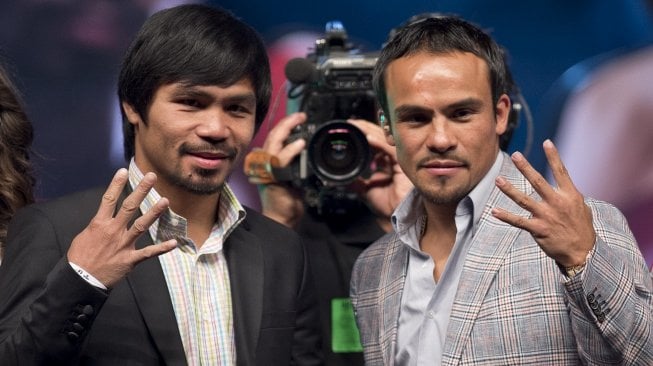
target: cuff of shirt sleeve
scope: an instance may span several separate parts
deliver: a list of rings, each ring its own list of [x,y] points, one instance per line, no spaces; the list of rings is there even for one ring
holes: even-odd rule
[[[107,290],[107,287],[103,284],[97,279],[89,273],[75,263],[69,262],[70,265],[77,274],[87,282],[95,287],[99,288],[103,290]]]

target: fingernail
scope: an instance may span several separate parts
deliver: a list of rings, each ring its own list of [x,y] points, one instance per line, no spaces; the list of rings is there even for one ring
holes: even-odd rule
[[[547,147],[548,148],[552,148],[554,146],[552,141],[550,139],[546,139],[543,144],[543,146]]]
[[[495,179],[495,184],[496,182],[497,186],[503,186],[506,182],[505,178],[504,178],[501,176],[500,176]]]
[[[521,152],[517,151],[512,154],[512,158],[515,160],[520,160],[524,159],[523,154]]]

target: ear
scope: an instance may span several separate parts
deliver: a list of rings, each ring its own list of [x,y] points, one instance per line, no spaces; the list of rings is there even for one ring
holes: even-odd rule
[[[136,127],[139,123],[143,122],[141,117],[139,113],[128,103],[126,102],[122,102],[121,104],[125,114],[129,122]]]
[[[496,105],[495,112],[496,125],[495,128],[497,135],[502,135],[507,129],[509,116],[511,109],[511,103],[510,99],[507,94],[502,94],[498,100]]]
[[[390,121],[388,121],[383,111],[379,109],[378,115],[378,119],[381,126],[385,135],[387,143],[391,145],[392,146],[394,146],[394,138],[392,134],[390,125]]]

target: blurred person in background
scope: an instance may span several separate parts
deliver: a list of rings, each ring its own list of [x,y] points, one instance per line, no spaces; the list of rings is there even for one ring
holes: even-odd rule
[[[566,97],[560,111],[556,138],[561,157],[579,189],[593,197],[613,203],[623,212],[636,239],[649,265],[653,265],[653,157],[653,94],[650,89],[653,84],[653,47],[650,43],[639,47],[615,50],[581,62],[571,68],[561,79],[573,77],[574,82],[565,87]],[[653,2],[646,1],[650,14]]]
[[[6,69],[0,64],[0,265],[2,261],[3,251],[9,222],[18,209],[34,201],[33,190],[35,182],[30,159],[30,151],[33,138],[33,129],[24,109],[19,92],[13,83]]]

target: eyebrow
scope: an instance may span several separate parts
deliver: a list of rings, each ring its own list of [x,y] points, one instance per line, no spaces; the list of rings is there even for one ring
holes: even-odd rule
[[[394,112],[395,116],[400,119],[404,116],[408,116],[417,114],[421,114],[425,116],[431,117],[435,114],[433,110],[429,108],[424,107],[415,105],[403,105],[396,108]],[[479,109],[483,105],[483,101],[477,98],[470,97],[455,102],[445,107],[445,112],[452,111],[459,109],[469,108],[474,109]]]
[[[408,116],[417,114],[421,114],[432,117],[434,113],[430,108],[426,108],[414,105],[402,105],[395,109],[394,113],[398,120],[401,120],[403,116]]]
[[[203,90],[201,86],[191,85],[182,85],[174,89],[172,93],[172,97],[204,98],[208,98],[212,99],[216,96],[204,90]],[[228,104],[247,104],[256,105],[256,97],[253,92],[244,92],[226,96],[224,99]]]
[[[246,92],[248,93],[244,93],[232,95],[225,98],[225,100],[231,104],[239,104],[252,105],[256,105],[256,98],[254,94],[252,93]]]
[[[482,100],[477,98],[469,97],[456,102],[451,104],[444,109],[449,110],[454,110],[464,108],[480,109],[483,104]]]

